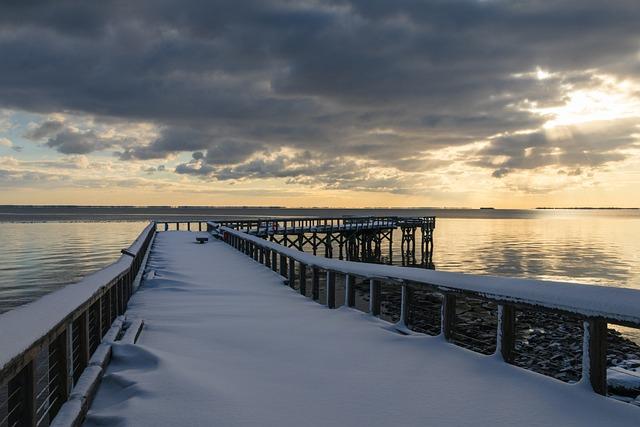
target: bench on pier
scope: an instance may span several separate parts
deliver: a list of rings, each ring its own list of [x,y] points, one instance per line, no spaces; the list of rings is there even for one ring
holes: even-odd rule
[[[208,237],[196,237],[196,241],[201,244],[203,244],[209,241]]]

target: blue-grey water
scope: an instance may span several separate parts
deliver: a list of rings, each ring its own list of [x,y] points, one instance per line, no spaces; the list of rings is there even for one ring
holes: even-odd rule
[[[437,270],[594,283],[608,286],[640,288],[640,210],[477,210],[445,209],[370,209],[366,210],[230,208],[74,208],[0,207],[0,312],[8,310],[75,281],[117,259],[121,248],[127,247],[151,218],[157,219],[247,217],[322,215],[330,216],[375,214],[412,216],[435,215],[437,219],[435,238],[434,262]]]

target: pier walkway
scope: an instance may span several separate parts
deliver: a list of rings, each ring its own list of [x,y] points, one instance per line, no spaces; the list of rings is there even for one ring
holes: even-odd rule
[[[588,384],[571,385],[503,363],[498,357],[479,355],[448,343],[442,337],[404,336],[394,331],[390,325],[370,315],[344,307],[333,311],[284,286],[282,277],[223,242],[215,240],[203,245],[195,244],[195,232],[157,233],[148,261],[146,278],[128,303],[127,317],[144,319],[144,327],[136,344],[113,343],[111,359],[84,425],[177,426],[325,426],[329,425],[410,426],[640,426],[640,409],[595,394]]]

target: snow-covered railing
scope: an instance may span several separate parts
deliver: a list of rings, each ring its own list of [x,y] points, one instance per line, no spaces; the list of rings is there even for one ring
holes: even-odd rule
[[[111,325],[125,311],[133,289],[133,283],[157,226],[152,221],[128,248],[122,250],[122,256],[114,263],[88,276],[76,284],[67,286],[26,305],[0,315],[0,426],[28,426],[49,425],[64,402],[68,400],[74,387],[80,378],[103,339],[108,336]]]
[[[633,327],[640,327],[640,294],[638,290],[571,283],[475,275],[375,264],[345,261],[315,256],[265,240],[217,223],[208,222],[208,230],[219,235],[225,242],[286,277],[291,287],[297,279],[301,294],[306,294],[307,268],[312,270],[312,296],[317,300],[320,270],[326,274],[327,307],[336,308],[336,274],[345,275],[345,305],[353,307],[355,303],[354,278],[369,280],[369,312],[374,315],[379,315],[381,310],[381,283],[401,286],[401,316],[396,328],[407,333],[407,318],[412,289],[423,289],[441,294],[441,333],[447,340],[451,339],[456,323],[456,296],[465,296],[495,302],[498,306],[498,320],[496,353],[507,362],[512,362],[514,358],[516,331],[516,310],[529,310],[556,313],[582,319],[584,331],[582,363],[582,381],[591,385],[596,393],[607,394],[606,369],[607,325],[611,323]],[[296,278],[296,262],[298,273]]]

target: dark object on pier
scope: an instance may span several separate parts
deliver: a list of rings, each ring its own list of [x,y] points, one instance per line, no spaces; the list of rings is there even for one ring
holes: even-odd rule
[[[201,244],[203,244],[209,241],[208,237],[196,237],[196,241]]]

